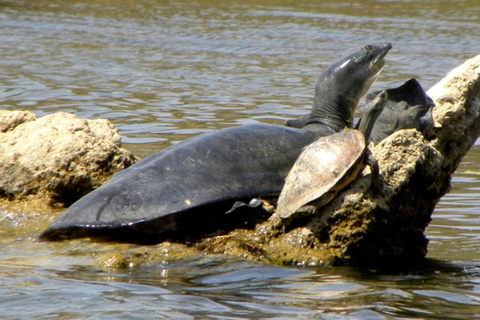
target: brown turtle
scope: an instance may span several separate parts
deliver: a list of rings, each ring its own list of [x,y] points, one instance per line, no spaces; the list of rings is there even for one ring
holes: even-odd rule
[[[388,99],[386,90],[382,92],[365,107],[358,129],[346,129],[338,133],[318,139],[313,143],[305,147],[287,176],[285,184],[279,197],[276,215],[281,218],[286,219],[296,218],[312,212],[311,210],[299,210],[302,206],[309,205],[319,208],[332,200],[338,192],[354,180],[364,169],[366,165],[370,166],[375,180],[378,175],[378,165],[373,157],[368,153],[367,142],[375,121],[382,111]]]
[[[80,199],[71,206],[41,234],[40,239],[57,240],[84,237],[142,243],[156,243],[166,240],[182,240],[195,236],[202,236],[218,230],[230,230],[249,221],[243,214],[231,209],[236,201],[248,201],[253,198],[278,196],[282,189],[286,176],[305,146],[315,141],[321,136],[335,133],[348,126],[360,100],[367,92],[385,65],[385,56],[392,47],[390,43],[379,45],[369,45],[333,64],[322,73],[316,87],[316,96],[311,115],[299,129],[258,123],[211,132],[183,141],[153,155],[120,172],[99,188]]]

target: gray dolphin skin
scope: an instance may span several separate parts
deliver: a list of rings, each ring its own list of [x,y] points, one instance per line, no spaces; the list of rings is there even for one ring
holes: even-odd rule
[[[246,217],[226,213],[237,200],[247,201],[255,197],[279,196],[288,173],[304,147],[324,135],[332,134],[350,124],[352,115],[362,96],[368,91],[384,65],[384,57],[392,46],[388,43],[378,46],[370,45],[337,62],[323,73],[317,85],[314,110],[303,128],[294,128],[264,124],[254,124],[225,129],[200,135],[176,144],[153,155],[118,173],[103,185],[80,199],[71,206],[39,236],[42,240],[57,240],[87,237],[138,243],[156,243],[166,240],[178,240],[195,235],[204,235],[216,230],[231,230],[245,223]]]

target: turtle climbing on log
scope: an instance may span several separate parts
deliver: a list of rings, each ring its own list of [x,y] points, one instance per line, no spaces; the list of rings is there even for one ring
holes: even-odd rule
[[[369,45],[335,63],[323,72],[318,81],[312,115],[302,128],[294,128],[264,124],[253,124],[202,134],[174,145],[153,155],[118,173],[102,186],[80,199],[71,206],[39,236],[43,240],[58,240],[85,237],[91,237],[139,243],[156,243],[169,239],[184,239],[194,235],[205,235],[218,230],[231,230],[245,223],[243,215],[236,215],[229,210],[238,200],[247,201],[254,197],[279,196],[286,176],[304,147],[322,136],[332,134],[351,125],[351,118],[360,100],[368,91],[385,65],[384,57],[391,48],[391,43],[380,45]]]
[[[300,211],[298,215],[305,215],[324,205],[333,199],[338,192],[355,178],[361,166],[363,155],[362,151],[365,147],[363,141],[364,135],[367,143],[372,141],[376,144],[394,132],[402,129],[415,128],[425,135],[433,128],[434,124],[432,114],[434,103],[431,98],[427,95],[417,80],[412,78],[399,87],[367,94],[368,103],[364,110],[362,117],[357,124],[358,131],[363,132],[363,136],[357,132],[347,130],[324,138],[308,146],[298,159],[287,179],[278,202],[277,217],[288,218],[302,206],[312,201],[314,206]],[[375,168],[372,172],[379,171]],[[368,127],[364,123],[368,121]]]
[[[347,129],[329,136],[321,137],[315,142],[307,146],[300,155],[287,176],[284,186],[278,200],[276,215],[281,218],[291,220],[313,213],[319,208],[331,201],[340,191],[354,180],[364,169],[367,164],[371,167],[373,182],[378,176],[378,165],[368,150],[367,143],[376,120],[381,113],[388,100],[388,91],[383,91],[364,108],[362,119],[357,129]],[[299,209],[306,205],[314,207]]]

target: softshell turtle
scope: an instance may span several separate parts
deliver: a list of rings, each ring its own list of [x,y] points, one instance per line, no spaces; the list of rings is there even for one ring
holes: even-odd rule
[[[355,79],[365,74],[365,68],[359,68],[355,66],[361,64],[366,57],[355,53],[345,59],[337,62],[326,69],[320,76],[316,85],[314,103],[310,114],[305,115],[297,119],[286,121],[285,125],[290,127],[314,130],[321,130],[322,135],[329,135],[340,131],[347,127],[352,127],[354,113],[360,101],[367,93],[365,89],[370,88],[376,79],[376,77],[371,77],[363,82],[359,82]],[[368,45],[363,49],[367,52],[372,51],[369,61],[378,68],[369,70],[368,72],[381,72],[380,65],[384,65],[383,58],[392,45],[388,43],[381,46],[385,52],[373,58],[373,53],[379,50],[378,46]],[[344,108],[339,108],[339,106],[348,106]],[[343,82],[338,80],[343,78]]]
[[[322,136],[344,128],[348,123],[362,96],[366,94],[385,64],[384,58],[391,47],[391,43],[380,45],[370,45],[338,61],[320,76],[319,82],[327,82],[317,87],[314,108],[323,109],[332,127],[315,121],[300,129],[264,124],[254,124],[231,128],[204,134],[179,143],[147,158],[118,173],[102,186],[80,199],[71,206],[41,234],[40,239],[55,240],[83,237],[98,237],[131,242],[154,243],[170,239],[177,239],[196,234],[206,234],[212,230],[236,228],[232,214],[225,214],[237,200],[248,200],[253,197],[276,196],[281,192],[287,174],[304,147]]]
[[[434,123],[432,115],[432,110],[435,104],[431,98],[425,92],[418,81],[412,78],[397,88],[388,89],[388,99],[382,112],[375,122],[372,132],[370,136],[370,141],[377,143],[396,131],[403,129],[415,128],[425,135],[434,128]],[[378,92],[367,95],[367,101],[373,99]]]
[[[287,176],[286,181],[278,200],[276,216],[285,219],[293,219],[311,213],[311,210],[298,210],[303,206],[311,203],[316,209],[326,204],[334,198],[338,192],[355,179],[363,170],[368,163],[371,167],[373,176],[378,175],[378,166],[375,160],[368,155],[367,141],[375,121],[382,111],[387,101],[387,92],[381,92],[375,99],[365,106],[362,119],[358,129],[347,129],[333,135],[322,137],[315,142],[307,146],[300,155]]]

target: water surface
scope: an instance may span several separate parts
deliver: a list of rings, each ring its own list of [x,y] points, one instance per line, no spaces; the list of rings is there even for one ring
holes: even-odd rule
[[[397,0],[345,1],[212,1],[85,0],[71,1],[49,0],[0,0],[0,109],[30,110],[40,116],[60,111],[74,113],[83,118],[108,118],[116,125],[123,137],[124,147],[144,156],[200,133],[257,121],[276,124],[308,112],[311,105],[315,82],[321,70],[339,58],[369,43],[392,41],[394,47],[388,55],[388,63],[373,89],[396,86],[415,76],[426,90],[463,61],[480,53],[480,3],[475,0],[445,1]],[[115,270],[98,268],[95,262],[95,252],[109,251],[109,245],[75,241],[68,243],[37,243],[36,236],[51,220],[52,215],[0,212],[0,318],[107,319],[131,318],[290,319],[386,319],[390,318],[459,319],[477,318],[480,313],[480,181],[480,146],[475,146],[462,163],[453,179],[452,189],[437,206],[426,235],[430,238],[428,261],[416,270],[389,272],[348,268],[299,269],[274,267],[233,258],[213,256],[196,257],[182,262]]]

